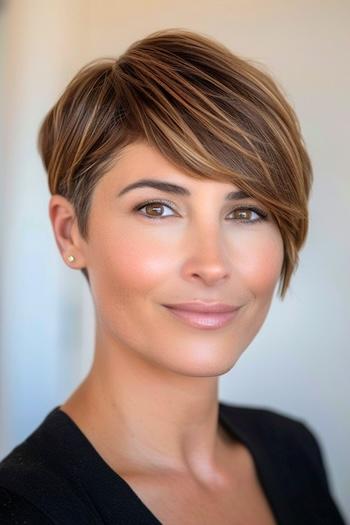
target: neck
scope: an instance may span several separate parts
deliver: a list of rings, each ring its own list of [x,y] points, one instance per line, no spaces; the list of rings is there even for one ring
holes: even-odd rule
[[[78,425],[106,461],[119,472],[132,473],[145,472],[155,469],[170,472],[190,473],[199,478],[211,476],[218,468],[219,458],[223,443],[229,439],[224,430],[218,427],[218,377],[185,376],[155,364],[129,349],[123,350],[103,341],[101,337],[97,337],[94,359],[90,372],[74,393],[61,407]]]

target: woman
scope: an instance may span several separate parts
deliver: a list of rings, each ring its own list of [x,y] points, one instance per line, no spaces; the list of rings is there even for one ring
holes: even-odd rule
[[[63,404],[54,408],[35,431],[0,463],[1,523],[70,524],[250,524],[344,524],[333,499],[318,441],[304,422],[272,410],[218,402],[218,377],[230,370],[258,332],[266,318],[277,282],[282,299],[285,295],[307,233],[308,218],[307,205],[313,174],[296,116],[274,81],[257,67],[207,37],[184,30],[161,30],[133,44],[119,59],[101,59],[90,63],[77,74],[41,124],[38,146],[47,172],[51,195],[49,212],[57,246],[64,261],[73,269],[81,269],[88,282],[95,306],[96,332],[94,360],[86,378]]]

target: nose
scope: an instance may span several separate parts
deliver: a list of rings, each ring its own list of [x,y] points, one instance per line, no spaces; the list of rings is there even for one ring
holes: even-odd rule
[[[195,228],[187,240],[189,247],[184,265],[182,269],[184,278],[191,281],[201,281],[208,286],[212,286],[221,281],[225,281],[229,278],[231,270],[231,260],[227,251],[227,247],[225,244],[225,240],[219,226],[213,226],[213,224]]]

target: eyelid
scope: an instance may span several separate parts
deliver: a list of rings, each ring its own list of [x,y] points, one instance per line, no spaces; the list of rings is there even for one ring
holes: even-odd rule
[[[230,209],[230,213],[239,210],[250,210],[256,213],[260,217],[260,220],[267,220],[269,213],[263,209],[253,204],[244,204],[244,202],[240,202],[235,205],[231,205]],[[163,204],[170,207],[174,211],[176,211],[175,206],[173,202],[166,199],[158,198],[153,199],[148,199],[136,205],[133,209],[134,211],[138,211],[144,207],[152,203],[157,204]],[[241,223],[242,222],[251,223],[257,222],[259,219],[251,221],[242,219]],[[166,217],[147,217],[155,220],[159,219],[161,220]]]
[[[152,203],[158,204],[156,203],[163,204],[164,204],[168,206],[175,211],[176,211],[176,207],[174,203],[173,202],[166,199],[163,199],[159,198],[157,199],[148,199],[139,204],[135,206],[134,210],[138,210],[149,204],[154,204]]]

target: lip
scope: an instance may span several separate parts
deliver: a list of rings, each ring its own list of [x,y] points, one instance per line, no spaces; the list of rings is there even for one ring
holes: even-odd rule
[[[212,302],[192,301],[192,302],[172,304],[165,304],[166,307],[183,311],[195,312],[200,313],[221,313],[232,312],[238,309],[238,306],[223,303],[215,302],[217,303]]]
[[[164,305],[172,315],[193,327],[208,330],[218,329],[225,326],[234,320],[240,307],[234,307],[229,305],[225,305],[217,303],[210,305],[211,310],[208,311],[209,303],[204,304],[202,303],[186,303],[187,310],[181,309],[176,304],[176,308],[172,305]]]

